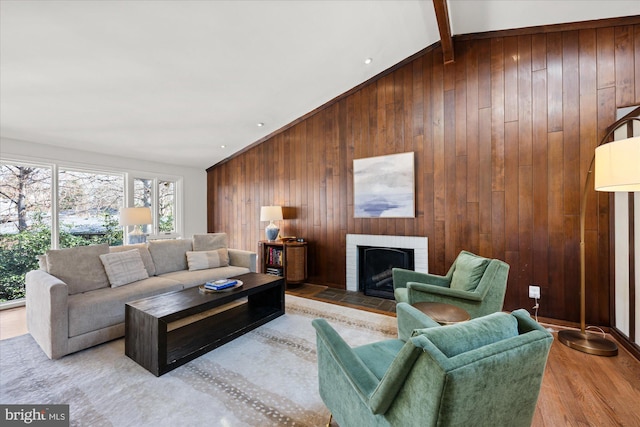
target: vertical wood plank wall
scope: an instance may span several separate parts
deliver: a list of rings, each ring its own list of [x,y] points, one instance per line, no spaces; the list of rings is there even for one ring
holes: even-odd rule
[[[504,309],[531,308],[528,284],[541,285],[541,316],[570,321],[579,321],[579,199],[591,157],[606,128],[615,121],[616,108],[640,104],[640,24],[609,27],[459,40],[455,41],[456,63],[443,65],[441,50],[437,47],[341,99],[255,147],[208,170],[208,231],[229,233],[230,246],[255,251],[267,225],[259,221],[260,206],[273,204],[287,207],[280,231],[285,235],[302,236],[309,241],[309,282],[344,288],[346,233],[427,236],[429,240],[429,268],[432,273],[444,274],[461,249],[504,260],[511,266]],[[416,153],[416,217],[411,219],[353,219],[353,159],[411,151]],[[587,323],[608,325],[610,312],[609,195],[593,191],[589,197],[586,228],[587,284]]]

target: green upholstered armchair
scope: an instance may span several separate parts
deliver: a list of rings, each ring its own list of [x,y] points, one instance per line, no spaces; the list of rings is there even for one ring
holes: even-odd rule
[[[466,310],[472,319],[502,310],[506,290],[509,267],[505,262],[495,259],[484,258],[466,251],[461,251],[445,276],[441,276],[396,268],[392,271],[393,277],[394,293],[396,301],[412,304],[419,302],[438,302],[451,304]]]
[[[530,426],[534,414],[548,354],[553,338],[551,334],[531,319],[528,312],[522,309],[509,314],[501,312],[450,326],[441,326],[408,304],[398,303],[399,338],[351,348],[324,319],[315,319],[312,324],[316,328],[319,383],[320,395],[340,427],[381,426],[491,426]],[[410,335],[406,336],[411,328],[417,326]]]

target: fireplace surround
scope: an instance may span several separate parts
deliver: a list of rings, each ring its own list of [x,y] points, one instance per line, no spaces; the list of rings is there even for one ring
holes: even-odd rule
[[[389,248],[394,248],[413,249],[414,255],[414,269],[419,272],[428,273],[428,237],[407,236],[371,235],[359,234],[346,234],[346,280],[347,290],[352,291],[359,291],[359,263],[358,246]]]

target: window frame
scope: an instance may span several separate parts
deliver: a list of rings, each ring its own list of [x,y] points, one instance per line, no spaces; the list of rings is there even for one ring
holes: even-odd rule
[[[183,192],[183,177],[179,176],[155,174],[146,172],[130,172],[127,184],[127,192],[126,199],[128,207],[135,207],[134,191],[134,184],[136,179],[147,180],[152,181],[151,190],[151,206],[153,224],[152,225],[152,232],[147,235],[147,240],[174,239],[182,238],[183,232],[183,212],[182,208]],[[174,183],[174,231],[170,233],[159,233],[159,190],[158,186],[161,181],[165,181]],[[129,230],[125,230],[126,235]]]

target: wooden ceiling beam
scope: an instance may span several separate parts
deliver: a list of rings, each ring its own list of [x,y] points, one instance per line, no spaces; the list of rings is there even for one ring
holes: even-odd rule
[[[433,0],[434,7],[438,26],[440,35],[443,54],[443,59],[445,64],[454,62],[454,50],[447,3],[447,0]]]

